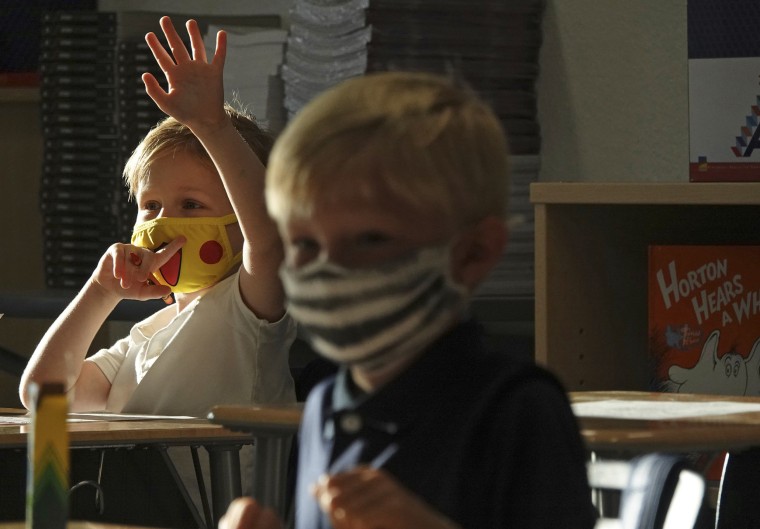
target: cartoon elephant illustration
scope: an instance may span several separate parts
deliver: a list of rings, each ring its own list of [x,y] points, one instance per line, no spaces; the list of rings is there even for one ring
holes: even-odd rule
[[[720,331],[714,329],[704,343],[699,360],[693,368],[687,368],[674,365],[669,368],[669,378],[677,387],[676,392],[685,393],[700,393],[724,395],[744,395],[748,385],[748,366],[743,357],[735,352],[728,352],[718,359],[718,346]],[[758,366],[754,367],[754,383],[760,390],[760,379],[758,379]],[[758,340],[753,348],[753,352],[759,348]],[[760,361],[760,357],[753,361],[755,366]]]

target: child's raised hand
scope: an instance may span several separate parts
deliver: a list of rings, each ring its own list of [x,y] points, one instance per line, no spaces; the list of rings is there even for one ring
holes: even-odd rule
[[[455,529],[459,527],[444,517],[399,483],[390,474],[383,470],[366,466],[361,466],[345,472],[323,477],[313,486],[312,493],[316,498],[322,510],[329,515],[335,529]]]
[[[151,282],[152,274],[169,261],[174,254],[186,243],[185,237],[179,237],[156,252],[128,244],[118,243],[112,245],[101,258],[99,263],[92,277],[92,281],[96,283],[109,293],[115,295],[121,299],[133,299],[142,300],[164,298],[171,293],[171,288]]]
[[[218,127],[226,118],[224,106],[223,71],[226,54],[226,32],[220,31],[217,35],[216,50],[211,62],[208,62],[203,40],[197,22],[191,19],[187,21],[186,26],[190,40],[192,55],[188,50],[176,30],[170,18],[165,16],[160,19],[160,24],[169,46],[170,52],[166,50],[154,33],[148,33],[145,38],[158,64],[164,73],[168,84],[168,91],[164,90],[152,73],[144,73],[142,77],[147,93],[161,110],[194,130],[203,127]]]

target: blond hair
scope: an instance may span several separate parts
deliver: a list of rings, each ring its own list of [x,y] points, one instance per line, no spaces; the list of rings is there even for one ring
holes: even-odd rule
[[[359,193],[369,198],[380,189],[388,190],[396,197],[415,206],[433,208],[459,222],[475,221],[489,215],[505,216],[509,181],[509,158],[507,141],[501,124],[490,108],[471,91],[437,75],[405,72],[383,72],[353,78],[321,94],[297,114],[278,139],[271,153],[267,174],[266,196],[270,214],[279,221],[291,215],[310,215],[316,201]]]
[[[152,163],[169,152],[175,153],[179,151],[190,153],[195,156],[202,162],[214,167],[211,159],[205,149],[189,128],[171,117],[166,117],[150,130],[130,156],[124,167],[123,176],[131,198],[135,196],[140,187],[150,176]],[[274,139],[270,133],[259,126],[254,117],[225,103],[225,111],[240,134],[259,158],[263,165],[267,165]]]

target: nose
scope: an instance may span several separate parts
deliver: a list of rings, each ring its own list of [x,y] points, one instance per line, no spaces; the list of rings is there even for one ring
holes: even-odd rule
[[[178,216],[175,211],[174,211],[170,208],[166,206],[162,206],[162,207],[156,216],[156,218],[161,218],[174,217]]]
[[[322,249],[318,258],[344,268],[352,268],[357,264],[348,251],[341,244],[335,244]]]
[[[337,247],[321,246],[319,247],[306,250],[301,249],[293,252],[289,252],[287,256],[289,263],[297,269],[315,262],[329,262],[336,265],[346,267],[351,264],[348,262],[344,251]]]

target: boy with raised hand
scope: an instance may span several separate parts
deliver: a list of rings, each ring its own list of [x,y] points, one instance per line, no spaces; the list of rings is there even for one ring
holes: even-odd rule
[[[593,528],[596,518],[586,477],[584,448],[564,389],[551,373],[506,351],[488,352],[483,345],[481,328],[467,315],[470,296],[500,260],[507,240],[508,148],[503,130],[491,110],[469,91],[431,74],[397,72],[372,74],[349,80],[315,98],[295,117],[275,143],[267,172],[266,198],[269,212],[277,221],[285,248],[286,260],[281,272],[290,311],[319,353],[341,365],[338,375],[315,387],[306,403],[300,433],[295,508],[296,529],[410,528]],[[249,498],[234,501],[220,525],[225,529],[260,529],[279,526],[270,511]]]
[[[138,210],[131,244],[116,243],[106,251],[89,280],[41,340],[26,369],[20,384],[21,401],[28,405],[27,388],[30,382],[65,381],[71,410],[202,416],[215,404],[254,404],[294,402],[295,393],[287,356],[296,333],[295,322],[285,313],[283,288],[277,273],[284,254],[276,226],[267,213],[263,195],[265,166],[273,140],[252,118],[224,104],[222,76],[226,51],[226,34],[220,31],[215,55],[209,62],[196,21],[186,23],[193,50],[187,50],[168,17],[161,18],[161,25],[171,50],[171,56],[152,33],[145,37],[169,84],[165,92],[151,73],[143,76],[147,92],[168,117],[148,133],[127,162],[124,175]],[[177,301],[133,326],[129,335],[86,359],[87,351],[101,326],[121,299],[146,299],[166,297],[171,293]]]
[[[24,404],[29,381],[64,380],[71,391],[70,404],[72,411],[106,410],[120,412],[204,416],[212,405],[294,401],[294,390],[288,364],[288,350],[295,336],[295,323],[285,314],[283,289],[277,273],[282,260],[282,248],[275,224],[267,213],[264,200],[264,167],[273,139],[249,117],[224,104],[222,74],[226,50],[226,34],[219,33],[216,54],[209,63],[197,23],[189,21],[187,26],[192,45],[191,57],[167,16],[160,21],[173,55],[173,59],[151,32],[146,38],[170,85],[165,92],[151,73],[143,76],[148,94],[169,117],[155,127],[135,150],[125,167],[125,178],[139,209],[131,244],[116,243],[107,250],[88,282],[44,336],[23,375],[20,391]],[[85,355],[97,331],[121,299],[146,299],[164,297],[172,293],[177,301],[136,325],[125,339],[85,360]]]

